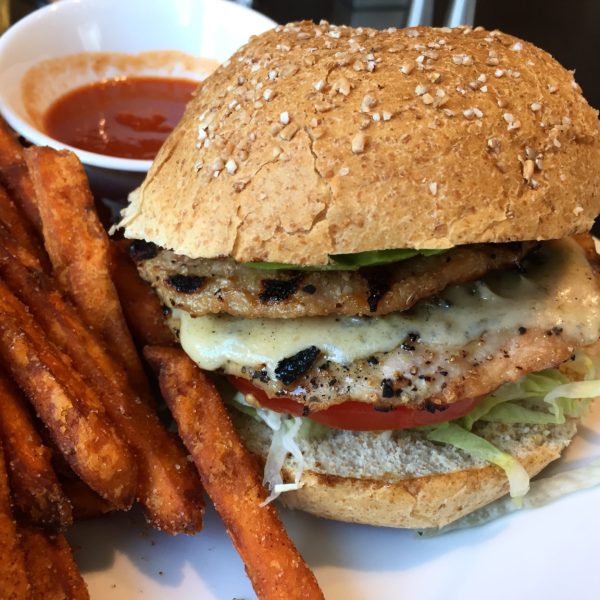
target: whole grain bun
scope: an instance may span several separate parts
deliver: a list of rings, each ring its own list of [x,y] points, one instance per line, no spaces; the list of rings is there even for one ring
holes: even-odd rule
[[[600,144],[597,112],[588,106],[571,74],[545,52],[524,41],[496,31],[422,28],[379,31],[300,22],[280,27],[254,38],[201,84],[181,123],[166,142],[142,186],[132,194],[122,222],[127,237],[145,239],[192,258],[230,256],[240,261],[258,260],[304,264],[324,264],[330,254],[393,248],[444,248],[459,244],[557,238],[587,230],[600,210]]]
[[[414,431],[399,431],[378,433],[329,430],[328,437],[299,442],[307,465],[301,480],[305,483],[300,490],[283,493],[279,499],[286,506],[303,510],[319,516],[342,521],[392,527],[411,528],[441,527],[495,500],[508,492],[508,483],[504,472],[495,466],[475,461],[465,453],[450,446],[428,442],[422,433]],[[569,420],[563,425],[536,426],[489,424],[477,429],[477,433],[498,447],[516,457],[532,477],[558,457],[577,432],[576,420]],[[232,418],[245,445],[264,462],[267,456],[272,432],[266,425],[232,409]],[[285,468],[286,481],[293,481],[293,462],[289,458]]]

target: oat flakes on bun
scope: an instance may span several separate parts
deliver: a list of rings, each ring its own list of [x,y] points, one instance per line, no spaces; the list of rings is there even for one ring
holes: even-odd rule
[[[302,22],[282,26],[254,38],[201,84],[183,119],[163,147],[142,186],[132,194],[122,222],[142,275],[157,289],[185,351],[203,368],[225,376],[236,393],[230,398],[232,417],[247,447],[265,461],[265,483],[285,504],[334,519],[399,527],[442,526],[507,493],[523,496],[533,475],[557,458],[576,433],[578,420],[590,398],[600,394],[596,358],[600,329],[600,268],[591,238],[586,234],[600,210],[600,136],[597,112],[588,105],[572,75],[548,54],[526,42],[500,32],[466,28],[357,29]]]

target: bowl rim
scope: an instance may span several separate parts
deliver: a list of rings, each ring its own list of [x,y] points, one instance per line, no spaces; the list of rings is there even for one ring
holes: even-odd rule
[[[152,164],[153,160],[134,159],[102,154],[84,150],[67,144],[49,136],[30,124],[14,112],[0,90],[0,114],[17,133],[36,145],[49,146],[59,150],[64,149],[74,152],[85,165],[95,167],[120,171],[141,172],[147,172]],[[82,6],[82,0],[61,0],[61,2],[54,2],[46,5],[30,13],[8,28],[0,37],[0,52],[16,38],[21,35],[34,23],[43,20],[48,14],[59,11],[72,10],[74,6]],[[224,0],[204,0],[204,2],[227,6],[227,10],[232,10],[247,14],[251,13],[260,17],[265,23],[276,27],[277,23],[265,15],[249,7],[237,3]],[[85,0],[84,4],[102,6],[102,0]]]

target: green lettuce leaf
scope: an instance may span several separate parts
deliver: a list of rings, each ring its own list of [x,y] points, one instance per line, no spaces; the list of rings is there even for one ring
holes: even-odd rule
[[[252,268],[266,270],[296,270],[311,271],[334,270],[346,270],[353,271],[363,267],[383,265],[408,259],[418,255],[429,256],[439,254],[447,250],[437,250],[389,249],[391,250],[370,251],[351,254],[343,254],[331,255],[329,264],[325,265],[305,266],[301,266],[292,264],[268,262],[257,262],[245,263],[245,266]]]
[[[495,407],[482,417],[482,421],[509,424],[562,424],[565,422],[564,411],[560,410],[560,415],[525,407],[517,403],[511,402],[506,402]]]

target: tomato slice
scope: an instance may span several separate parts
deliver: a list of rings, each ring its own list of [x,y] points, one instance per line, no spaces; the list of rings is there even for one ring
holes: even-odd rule
[[[424,409],[414,409],[400,406],[387,411],[378,411],[372,405],[354,401],[347,401],[324,410],[310,413],[307,417],[316,422],[336,428],[357,431],[366,431],[404,429],[425,425],[430,425],[455,419],[462,417],[474,408],[481,398],[474,398],[453,403],[445,410],[431,412]],[[245,394],[252,394],[261,406],[273,411],[286,413],[297,416],[302,416],[303,405],[289,398],[278,397],[271,398],[262,390],[256,387],[252,382],[242,378],[230,377],[231,383],[241,392]]]

